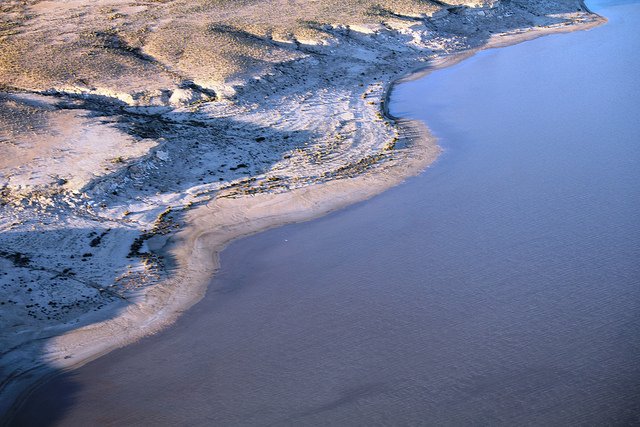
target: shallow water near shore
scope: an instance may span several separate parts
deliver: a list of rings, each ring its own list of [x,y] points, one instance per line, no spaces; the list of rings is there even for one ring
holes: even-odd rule
[[[590,31],[550,36],[507,48],[485,51],[459,64],[397,87],[392,97],[391,113],[425,120],[446,151],[430,170],[375,198],[311,222],[282,227],[232,243],[221,255],[221,269],[204,298],[167,330],[54,379],[36,391],[17,418],[22,424],[100,425],[173,424],[197,425],[330,424],[348,425],[393,424],[632,424],[640,422],[640,59],[640,2],[589,2],[590,6],[610,19],[610,23]]]

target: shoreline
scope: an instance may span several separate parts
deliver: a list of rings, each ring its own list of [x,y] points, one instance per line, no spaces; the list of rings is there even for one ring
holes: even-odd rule
[[[483,50],[508,46],[547,35],[590,29],[603,23],[605,19],[596,15],[595,21],[556,28],[536,28],[520,33],[492,37],[486,45],[465,51],[436,58],[431,65],[415,69],[408,74],[390,82],[384,82],[382,111],[385,116],[396,122],[401,140],[408,142],[408,148],[402,148],[394,158],[373,169],[351,178],[340,178],[323,183],[294,189],[283,193],[262,193],[234,198],[224,198],[224,191],[210,202],[187,213],[185,228],[172,236],[158,252],[174,257],[177,261],[171,272],[171,278],[147,290],[132,306],[118,307],[119,313],[109,320],[79,328],[55,338],[47,345],[47,362],[56,369],[66,371],[77,368],[111,351],[137,341],[148,335],[155,334],[175,322],[180,314],[201,300],[219,265],[219,254],[231,241],[290,223],[308,221],[373,197],[424,171],[436,160],[441,150],[425,123],[420,121],[393,117],[387,109],[394,86],[405,81],[423,77],[433,71],[456,64]],[[58,373],[35,380],[16,400],[10,414],[28,398],[31,391]]]

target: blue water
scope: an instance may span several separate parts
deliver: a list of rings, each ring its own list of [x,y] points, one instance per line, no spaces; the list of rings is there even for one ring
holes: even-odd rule
[[[287,226],[235,242],[222,255],[222,268],[204,299],[165,332],[110,354],[44,386],[24,408],[23,420],[38,419],[37,411],[52,412],[61,425],[121,424],[240,425],[292,424],[337,425],[640,425],[640,31],[640,4],[636,1],[593,1],[590,5],[611,19],[607,25],[585,32],[550,36],[508,48],[486,51],[457,65],[398,87],[392,97],[392,113],[426,120],[446,151],[429,171],[373,199],[312,222]]]

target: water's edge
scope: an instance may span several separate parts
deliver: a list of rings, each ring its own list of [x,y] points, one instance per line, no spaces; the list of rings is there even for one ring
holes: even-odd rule
[[[401,83],[423,77],[434,71],[454,65],[484,50],[508,46],[537,38],[545,35],[590,29],[607,21],[598,15],[592,23],[559,29],[541,29],[497,39],[480,48],[439,58],[436,63],[414,70],[406,76],[386,84],[382,114],[398,122],[406,139],[410,140],[410,153],[394,166],[345,181],[335,181],[278,195],[258,195],[236,202],[232,208],[229,200],[217,200],[205,207],[194,210],[189,219],[189,226],[163,248],[164,254],[178,254],[179,258],[188,260],[188,264],[181,269],[170,286],[177,286],[167,298],[166,288],[148,298],[166,299],[162,309],[144,322],[145,329],[134,328],[139,319],[125,321],[126,333],[113,337],[113,324],[100,333],[95,327],[91,328],[92,339],[88,346],[85,335],[80,337],[83,341],[73,342],[72,334],[53,344],[50,350],[52,354],[67,352],[70,345],[83,348],[81,358],[63,362],[59,372],[40,378],[17,398],[9,413],[9,418],[18,411],[34,390],[62,373],[76,369],[116,349],[132,343],[147,335],[156,333],[172,324],[185,311],[202,299],[208,286],[219,267],[219,254],[230,243],[242,238],[289,224],[312,220],[375,196],[422,172],[435,161],[440,151],[435,139],[424,122],[396,117],[388,111],[394,88]],[[261,214],[252,216],[256,206],[266,209],[266,216]],[[245,221],[238,226],[237,218],[241,218]],[[216,223],[212,223],[211,217],[215,217]]]

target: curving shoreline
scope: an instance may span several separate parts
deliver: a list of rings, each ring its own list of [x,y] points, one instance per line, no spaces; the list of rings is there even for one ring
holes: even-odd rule
[[[353,178],[345,178],[277,194],[259,194],[237,198],[218,198],[187,213],[187,226],[162,247],[161,252],[176,259],[176,264],[172,267],[173,277],[141,295],[135,304],[123,308],[113,319],[74,330],[52,340],[47,349],[48,362],[57,369],[66,370],[78,367],[116,348],[121,347],[160,330],[174,322],[181,313],[200,300],[218,266],[218,255],[230,241],[289,223],[309,220],[374,196],[421,172],[436,159],[440,149],[424,124],[420,122],[394,118],[388,112],[389,98],[395,84],[459,62],[481,50],[513,44],[548,34],[587,29],[605,22],[599,18],[589,23],[559,28],[542,28],[504,37],[496,36],[486,46],[450,56],[442,57],[426,69],[417,69],[407,76],[385,84],[383,110],[386,116],[399,122],[401,137],[411,144],[409,148],[401,150],[394,159],[371,171]],[[19,401],[29,396],[27,391]]]

